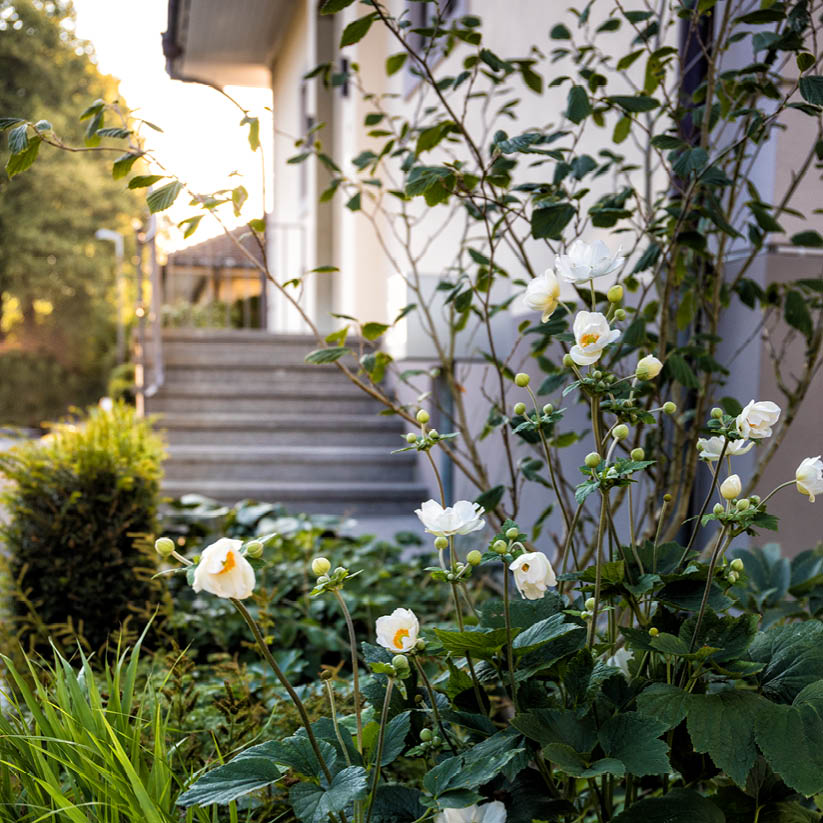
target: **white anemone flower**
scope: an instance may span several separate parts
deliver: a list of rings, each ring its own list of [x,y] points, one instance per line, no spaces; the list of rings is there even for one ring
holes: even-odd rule
[[[419,621],[412,610],[397,607],[390,615],[385,615],[378,618],[375,625],[376,631],[376,637],[379,644],[390,651],[397,653],[405,653],[413,649],[418,639],[419,631]]]
[[[737,430],[745,438],[760,439],[772,436],[772,428],[777,422],[781,413],[781,408],[771,401],[757,401],[751,400],[743,409],[736,419]]]
[[[543,275],[533,278],[529,283],[523,298],[526,305],[529,309],[541,312],[541,320],[545,323],[557,308],[560,295],[560,287],[557,277],[552,269],[547,269]]]
[[[464,500],[457,501],[453,506],[444,508],[434,500],[431,499],[421,504],[421,509],[414,510],[418,517],[425,527],[426,531],[436,536],[448,537],[457,534],[465,535],[484,528],[485,522],[482,517],[484,510],[479,504]]]
[[[699,458],[711,462],[718,460],[723,452],[723,447],[725,439],[722,435],[709,438],[699,438],[697,442],[697,447],[700,453]],[[729,441],[726,447],[724,456],[739,456],[747,453],[754,447],[754,442],[743,440],[736,440],[734,441]]]
[[[823,494],[823,462],[820,455],[816,457],[810,457],[806,458],[801,462],[796,471],[796,487],[799,492],[809,497],[809,502],[815,502],[815,495]]]
[[[446,808],[435,817],[435,823],[506,823],[507,813],[504,804],[499,801],[490,801],[492,802],[472,806],[461,809],[453,808]]]
[[[575,318],[573,328],[576,344],[570,348],[570,356],[577,365],[590,365],[596,362],[602,354],[606,346],[620,338],[621,331],[611,329],[605,316],[600,312],[579,311]]]
[[[613,253],[600,239],[591,245],[576,239],[569,248],[566,254],[558,256],[555,262],[556,271],[561,278],[572,283],[581,284],[594,278],[615,273],[622,267],[625,261],[625,257],[621,255],[622,246],[618,247],[617,251]]]
[[[556,586],[557,582],[556,575],[548,558],[543,552],[531,552],[520,555],[509,567],[514,576],[516,586],[523,597],[530,600],[542,599],[550,587]]]
[[[230,538],[222,538],[202,551],[200,561],[195,569],[192,587],[195,592],[206,591],[222,598],[246,599],[252,595],[255,584],[255,574],[250,562],[239,552],[244,541]]]

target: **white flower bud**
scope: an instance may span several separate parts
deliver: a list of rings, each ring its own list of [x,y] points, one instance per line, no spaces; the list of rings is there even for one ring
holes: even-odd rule
[[[742,490],[742,484],[740,478],[737,474],[732,474],[724,480],[720,487],[720,492],[722,497],[727,500],[732,500],[738,497]]]
[[[311,566],[312,572],[318,577],[322,576],[327,574],[331,568],[330,561],[324,557],[317,557],[313,559]]]

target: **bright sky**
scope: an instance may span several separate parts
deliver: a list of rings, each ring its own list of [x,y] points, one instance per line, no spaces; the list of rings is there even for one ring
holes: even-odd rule
[[[241,112],[213,89],[197,84],[171,80],[165,71],[165,59],[162,52],[161,34],[167,27],[167,0],[142,0],[136,7],[133,0],[74,0],[78,36],[93,42],[100,70],[119,78],[125,101],[143,117],[161,127],[165,133],[147,132],[148,143],[164,165],[201,193],[243,184],[249,192],[249,199],[242,213],[246,220],[259,215],[263,207],[259,152],[252,154],[247,141],[247,127],[240,127]],[[267,154],[271,141],[270,113],[271,95],[269,90],[226,87],[226,91],[261,120],[261,143]],[[184,242],[180,231],[172,227],[168,233],[168,250],[195,243],[221,232],[216,222],[205,217],[194,235]],[[175,223],[196,213],[183,195],[166,213]],[[223,215],[234,220],[232,212],[227,208]],[[236,170],[241,176],[230,176]]]

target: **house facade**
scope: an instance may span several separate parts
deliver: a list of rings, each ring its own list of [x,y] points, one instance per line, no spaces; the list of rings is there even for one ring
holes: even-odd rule
[[[341,194],[319,202],[330,181],[329,169],[311,156],[301,163],[287,162],[301,151],[295,141],[315,133],[326,151],[346,173],[355,173],[354,159],[365,150],[379,150],[380,140],[369,136],[363,120],[375,107],[361,92],[376,94],[388,115],[427,105],[409,64],[387,77],[386,60],[400,49],[384,26],[376,25],[355,45],[339,50],[341,31],[367,10],[356,2],[337,15],[320,16],[317,0],[169,0],[169,29],[163,40],[172,77],[220,85],[271,87],[274,133],[272,172],[273,210],[268,216],[268,259],[276,277],[283,280],[333,264],[339,272],[307,274],[300,302],[322,332],[340,327],[333,313],[389,324],[410,300],[404,279],[412,267],[425,292],[433,294],[459,243],[464,225],[444,206],[426,210],[419,198],[414,205],[415,238],[412,242],[372,215],[368,193],[363,196],[364,206],[355,211]],[[440,0],[444,15],[476,14],[484,20],[484,45],[500,55],[527,54],[536,41],[548,52],[554,45],[546,35],[561,21],[568,23],[565,5],[538,0]],[[779,399],[777,382],[755,313],[741,307],[728,313],[725,356],[732,372],[724,393],[741,399]],[[791,184],[799,155],[812,141],[816,120],[792,111],[787,128],[774,134],[748,173],[765,201],[774,203]],[[760,483],[767,488],[792,476],[800,458],[823,451],[818,419],[823,397],[823,376],[818,372],[805,404],[796,413],[793,428]],[[788,215],[781,219],[787,234],[771,236],[773,244],[757,258],[748,275],[765,289],[770,283],[798,277],[818,278],[823,270],[823,256],[789,245],[790,235],[810,225]],[[790,550],[806,549],[823,537],[812,507],[798,494],[777,497],[773,507],[783,519]],[[518,120],[530,128],[549,128],[562,122],[568,87],[564,84],[538,95],[525,92],[517,107]],[[394,357],[424,368],[432,363],[431,343],[413,313],[394,327],[386,340]],[[280,334],[304,333],[307,329],[296,311],[270,286],[267,298],[267,329]],[[456,352],[464,386],[481,400],[485,369],[469,336],[464,350]],[[819,173],[813,172],[795,189],[793,206],[810,215],[819,203]],[[305,76],[320,64],[330,64],[331,72],[343,74],[356,63],[357,79],[330,85]],[[504,117],[499,124],[479,107],[469,112],[469,128],[524,130]],[[584,128],[578,150],[596,156],[610,135],[601,129]],[[408,0],[387,0],[385,4],[396,16],[404,12],[419,26],[427,5]],[[525,240],[536,270],[551,266],[554,256],[543,242]],[[502,349],[514,342],[517,321],[500,313],[494,321]],[[457,75],[466,52],[460,47],[437,63],[438,74]],[[801,343],[783,353],[782,368],[789,372],[804,361]],[[619,150],[641,169],[647,161],[642,147],[628,141]],[[659,33],[660,44],[678,46],[680,32],[675,19]],[[612,40],[621,53],[630,52],[633,32],[627,26]],[[748,40],[734,47],[729,59],[743,63],[752,60]],[[477,491],[456,476],[452,494],[473,498]],[[612,3],[593,4],[591,27],[611,12]],[[512,271],[518,266],[516,255],[501,249],[500,264]],[[753,467],[752,455],[735,464],[742,476]],[[525,507],[531,512],[540,512],[539,488]],[[478,429],[489,404],[476,402]],[[563,75],[565,59],[555,60],[552,72]],[[618,242],[603,229],[600,238],[614,245]],[[743,257],[745,240],[731,254]],[[786,66],[786,83],[796,69]],[[420,476],[434,488],[425,469]],[[627,80],[625,94],[634,93]]]

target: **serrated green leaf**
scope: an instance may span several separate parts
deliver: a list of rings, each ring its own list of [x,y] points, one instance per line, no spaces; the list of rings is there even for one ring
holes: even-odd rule
[[[36,135],[28,141],[28,145],[23,151],[10,155],[5,168],[10,179],[16,175],[29,168],[36,160],[42,139]]]
[[[724,813],[709,800],[696,791],[677,788],[662,797],[654,797],[642,799],[612,819],[614,823],[725,823],[726,819]]]
[[[124,178],[128,175],[132,167],[141,154],[136,152],[126,152],[115,160],[112,167],[112,176],[115,180]]]
[[[168,209],[175,201],[183,188],[183,184],[179,181],[174,180],[168,183],[148,194],[146,200],[149,210],[153,214]]]
[[[391,327],[386,324],[375,322],[370,322],[362,325],[362,333],[364,338],[371,341],[378,339],[381,336]]]
[[[280,779],[287,769],[277,765],[272,758],[270,751],[272,743],[268,742],[253,747],[239,754],[228,763],[213,769],[201,777],[178,798],[177,803],[182,806],[203,806],[213,804],[226,804],[237,798],[270,785]]]
[[[340,49],[357,43],[366,35],[377,16],[375,12],[364,16],[353,21],[346,26],[341,36],[340,45]]]
[[[793,701],[799,692],[811,684],[823,678],[823,623],[816,621],[807,621],[787,625],[773,626],[756,637],[749,648],[749,655],[753,661],[765,664],[765,668],[758,676],[762,692],[770,699],[787,703]]]
[[[327,823],[330,814],[335,814],[343,810],[357,799],[366,795],[368,784],[366,770],[359,766],[349,766],[335,775],[328,789],[313,783],[302,782],[293,786],[289,794],[289,800],[298,819],[304,823]]]
[[[690,695],[682,689],[674,685],[663,683],[653,683],[637,696],[638,709],[640,713],[658,720],[666,726],[667,730],[678,725],[686,716]]]
[[[625,712],[611,718],[604,723],[598,734],[599,741],[606,755],[619,760],[625,765],[627,772],[636,776],[656,775],[668,773],[671,768],[667,754],[667,743],[657,738],[666,730],[666,724],[636,712]]]
[[[520,655],[528,652],[548,642],[573,631],[582,630],[582,627],[576,624],[566,622],[564,614],[555,614],[532,625],[516,637],[511,645]]]
[[[800,78],[799,83],[799,89],[802,97],[809,103],[820,106],[823,105],[823,75],[805,75]]]
[[[560,239],[563,230],[574,217],[576,213],[575,207],[569,203],[559,203],[533,210],[531,218],[531,236],[536,239]]]
[[[128,184],[128,189],[136,189],[150,186],[162,179],[164,179],[164,175],[137,175],[130,180]]]
[[[8,145],[9,151],[13,154],[17,154],[23,152],[27,148],[29,140],[27,136],[28,126],[25,122],[9,131],[8,139]]]
[[[435,628],[434,632],[446,650],[454,654],[462,656],[468,653],[479,658],[487,659],[493,656],[506,642],[506,629],[464,631],[444,630]]]
[[[15,125],[26,122],[22,118],[10,117],[2,117],[0,120],[0,132],[5,131]]]

